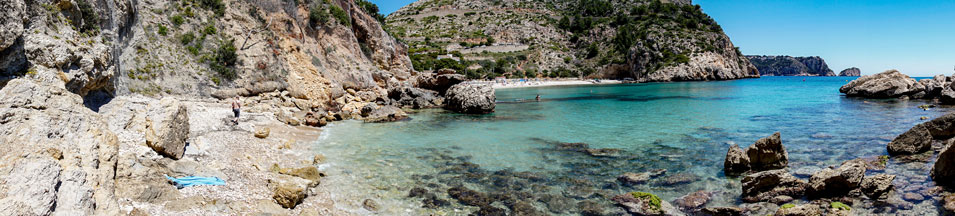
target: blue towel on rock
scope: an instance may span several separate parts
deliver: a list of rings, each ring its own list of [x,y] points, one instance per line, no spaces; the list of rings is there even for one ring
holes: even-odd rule
[[[175,178],[167,176],[165,177],[172,182],[179,190],[185,187],[201,185],[225,185],[225,181],[216,177],[203,177],[191,176],[179,178]]]

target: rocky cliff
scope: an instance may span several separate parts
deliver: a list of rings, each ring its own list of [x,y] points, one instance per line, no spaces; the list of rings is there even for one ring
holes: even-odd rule
[[[851,67],[843,70],[839,73],[839,76],[861,76],[861,71],[859,68],[855,67]]]
[[[656,1],[652,0],[596,1],[551,0],[547,1],[515,0],[494,1],[488,0],[447,1],[433,0],[421,0],[402,8],[386,18],[386,29],[411,46],[412,60],[418,70],[449,68],[457,69],[471,78],[484,78],[500,76],[519,77],[564,77],[633,78],[638,81],[714,80],[759,77],[757,70],[735,47],[716,22],[690,1]]]
[[[835,76],[835,73],[829,68],[824,59],[818,56],[806,57],[778,56],[745,56],[758,68],[760,75],[767,76]]]
[[[266,199],[264,203],[274,205],[265,193],[278,182],[270,178],[287,178],[260,168],[269,166],[257,161],[290,157],[273,148],[279,140],[258,141],[246,139],[243,149],[257,145],[254,156],[241,152],[215,159],[189,152],[188,147],[213,142],[220,146],[202,151],[241,151],[226,146],[235,136],[252,135],[248,117],[244,117],[242,126],[226,127],[227,107],[212,97],[243,96],[244,112],[260,113],[256,119],[279,119],[283,123],[297,125],[307,116],[318,116],[322,121],[364,117],[358,113],[371,106],[371,112],[380,113],[372,104],[391,105],[387,90],[399,87],[411,88],[414,74],[406,48],[382,29],[373,4],[360,0],[292,1],[266,0],[260,1],[203,0],[199,1],[128,0],[0,0],[0,130],[0,213],[16,215],[131,215],[130,209],[148,206],[153,213],[186,211],[204,203],[224,200],[199,197],[191,206],[175,210],[163,202],[182,198],[161,175],[190,174],[177,171],[179,162],[196,160],[219,161],[211,167],[231,173],[230,183],[239,187],[217,192],[224,197],[240,194],[234,208],[208,208],[197,214],[252,214],[262,209],[245,207],[255,199]],[[254,164],[232,167],[236,158],[246,158]],[[171,98],[183,98],[207,103],[179,103]],[[393,112],[381,115],[396,116],[401,110],[387,109]]]

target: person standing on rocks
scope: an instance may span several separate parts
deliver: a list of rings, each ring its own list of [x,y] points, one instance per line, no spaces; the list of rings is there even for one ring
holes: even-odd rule
[[[238,121],[240,114],[241,103],[239,99],[239,96],[235,96],[233,101],[232,102],[232,109],[234,114],[234,118],[233,123],[236,125],[238,125]]]

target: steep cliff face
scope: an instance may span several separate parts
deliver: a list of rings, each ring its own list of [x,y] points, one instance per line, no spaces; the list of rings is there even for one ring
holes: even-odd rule
[[[839,76],[861,76],[861,71],[859,68],[855,67],[851,67],[843,70],[839,73]]]
[[[766,76],[835,76],[835,73],[829,68],[824,59],[818,56],[808,57],[776,56],[747,56],[750,60],[758,69],[761,75]]]
[[[119,142],[145,145],[130,139],[117,141],[117,130],[107,126],[107,120],[129,120],[128,116],[116,116],[99,112],[99,108],[117,95],[140,94],[155,97],[172,97],[204,100],[211,96],[254,96],[256,103],[245,109],[294,116],[358,107],[387,98],[387,88],[403,85],[415,74],[405,47],[387,34],[374,17],[352,0],[310,1],[249,1],[79,0],[0,0],[0,112],[0,186],[0,212],[16,215],[119,215],[133,208],[116,201],[163,196],[162,192],[138,193],[134,189],[154,186],[131,183],[132,189],[116,186],[123,168],[119,164],[133,164],[132,160],[170,160],[120,156],[125,151],[128,156],[130,149],[120,149]],[[161,171],[142,167],[153,178],[161,179]],[[161,180],[159,186],[172,187]]]
[[[551,0],[544,1],[516,0],[493,1],[484,0],[450,1],[420,0],[401,9],[387,17],[386,28],[412,47],[412,59],[417,70],[456,69],[472,78],[483,78],[500,76],[519,77],[566,77],[633,78],[639,81],[668,81],[734,79],[759,76],[756,69],[735,47],[716,22],[690,1],[657,1],[651,0],[593,1]],[[444,60],[456,56],[460,61]]]

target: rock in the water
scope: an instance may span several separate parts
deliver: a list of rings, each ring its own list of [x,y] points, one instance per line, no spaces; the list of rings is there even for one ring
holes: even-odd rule
[[[628,172],[618,176],[617,179],[626,185],[634,185],[646,183],[650,178],[650,173],[634,173]]]
[[[634,215],[686,215],[675,209],[672,205],[653,194],[641,192],[633,192],[629,193],[618,195],[610,199],[618,205],[625,208],[626,211]]]
[[[266,127],[262,127],[262,128],[257,129],[254,134],[255,137],[260,138],[265,138],[269,136],[270,132],[270,128]]]
[[[408,108],[420,109],[423,108],[434,108],[442,106],[445,100],[443,96],[442,98],[437,91],[410,87],[395,87],[388,90],[388,98],[392,100],[392,105]]]
[[[448,193],[451,198],[457,199],[460,203],[471,206],[489,206],[493,201],[486,194],[465,188],[460,186],[448,189]]]
[[[866,168],[864,161],[856,159],[845,162],[838,168],[836,169],[827,168],[812,175],[807,190],[807,195],[814,198],[825,197],[837,197],[845,195],[850,191],[858,187],[862,183]]]
[[[416,87],[436,91],[441,94],[443,94],[451,87],[455,85],[463,82],[467,79],[465,75],[461,74],[455,74],[454,70],[447,69],[443,69],[437,74],[423,74],[418,78]]]
[[[374,211],[378,211],[379,205],[374,200],[370,199],[365,199],[362,204],[363,208],[364,208],[369,211],[376,212]]]
[[[728,175],[737,175],[745,172],[750,169],[750,160],[747,154],[737,144],[733,144],[727,151],[726,156],[724,163],[724,172]]]
[[[940,103],[945,104],[952,105],[950,104],[955,104],[955,92],[952,88],[945,86],[940,93],[939,98],[938,98]]]
[[[887,144],[888,153],[892,155],[902,155],[915,154],[927,151],[931,148],[932,137],[928,129],[922,124],[920,124],[915,126],[906,132],[900,135]]]
[[[955,212],[955,194],[953,194],[951,195],[945,196],[943,199],[944,203],[943,207],[946,211],[950,213]]]
[[[838,76],[861,76],[861,71],[859,68],[855,67],[850,67],[852,68],[848,68],[841,71]]]
[[[955,186],[955,147],[953,147],[952,143],[948,143],[946,147],[939,154],[933,166],[931,174],[932,179],[939,185],[950,186]]]
[[[290,209],[294,208],[304,200],[306,196],[305,189],[299,186],[291,184],[280,184],[274,189],[272,198],[279,204],[283,207]]]
[[[944,115],[927,122],[920,124],[925,126],[925,127],[931,135],[933,139],[942,140],[951,138],[955,136],[955,113],[949,113]]]
[[[741,179],[742,185],[742,199],[747,202],[754,202],[767,201],[779,195],[784,195],[794,197],[801,197],[805,192],[807,184],[806,182],[793,176],[786,170],[782,169],[777,170],[772,170],[759,172],[747,175]]]
[[[167,97],[162,99],[157,103],[149,104],[146,120],[146,145],[150,147],[159,154],[177,160],[182,157],[185,149],[186,139],[188,139],[189,129],[188,113],[185,106],[175,99]]]
[[[917,193],[908,192],[903,194],[902,197],[905,200],[917,203],[922,201],[926,198],[925,197]]]
[[[791,206],[785,206],[778,209],[773,215],[776,216],[817,216],[822,215],[823,211],[819,206],[812,204],[803,204],[805,205]]]
[[[892,183],[896,176],[887,174],[878,174],[871,176],[865,177],[862,181],[860,185],[863,193],[871,199],[886,199],[888,194],[894,187]]]
[[[484,114],[493,112],[495,108],[495,100],[494,89],[488,85],[475,85],[462,83],[453,86],[446,92],[447,104],[445,108],[456,112],[468,114]]]
[[[701,212],[704,214],[702,215],[711,216],[738,216],[742,215],[742,209],[735,207],[706,207],[708,208],[703,208]]]
[[[385,106],[372,110],[363,121],[368,122],[389,122],[398,121],[407,118],[407,114],[398,107],[387,105],[389,106]]]
[[[619,149],[605,148],[601,148],[599,149],[588,149],[584,150],[584,152],[591,156],[596,157],[614,157],[618,156],[620,151]]]
[[[694,212],[699,211],[701,207],[710,202],[712,198],[712,193],[704,191],[697,191],[676,199],[673,202],[676,206],[687,212]]]
[[[751,146],[746,149],[746,153],[750,160],[750,168],[754,171],[761,171],[773,169],[780,169],[788,167],[788,154],[781,142],[780,133],[776,132],[771,136],[759,139]]]
[[[914,79],[896,70],[889,70],[873,75],[863,76],[841,87],[840,92],[852,97],[881,98],[895,98],[907,95],[912,95],[918,92],[922,92],[925,87],[920,84]]]

